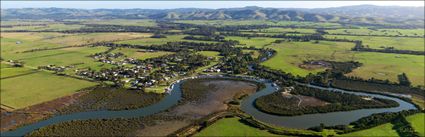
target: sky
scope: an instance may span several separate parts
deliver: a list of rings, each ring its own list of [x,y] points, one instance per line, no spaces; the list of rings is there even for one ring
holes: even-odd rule
[[[151,9],[162,9],[185,8],[212,8],[210,9],[225,8],[241,7],[250,6],[269,7],[278,8],[321,8],[334,7],[354,5],[359,5],[366,4],[386,6],[424,6],[424,1],[5,1],[1,0],[1,9],[12,8],[46,8],[50,7],[65,8],[95,9],[101,8],[112,9],[128,9],[132,8]]]

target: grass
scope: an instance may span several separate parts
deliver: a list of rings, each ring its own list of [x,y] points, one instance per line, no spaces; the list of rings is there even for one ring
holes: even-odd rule
[[[27,68],[21,67],[17,67],[3,68],[2,66],[1,71],[1,79],[5,78],[12,77],[20,75],[29,74],[33,72],[34,72],[34,70]],[[2,63],[1,65],[3,66],[4,64]]]
[[[270,59],[261,64],[264,65],[273,68],[271,69],[276,69],[291,73],[295,75],[305,76],[309,73],[315,73],[325,70],[323,69],[318,69],[310,70],[302,69],[297,66],[301,65],[305,60],[341,60],[345,58],[348,50],[354,45],[350,43],[336,42],[332,42],[320,41],[318,45],[311,42],[295,42],[276,44],[266,47],[268,48],[272,48],[277,51],[276,55]]]
[[[412,126],[415,130],[415,131],[419,133],[420,136],[425,136],[425,113],[420,113],[410,116],[409,115],[406,119],[410,122]]]
[[[225,118],[220,120],[219,120],[213,124],[202,130],[197,134],[194,136],[280,136],[268,132],[263,130],[258,129],[244,124],[239,121],[239,118]]]
[[[350,36],[330,35],[325,35],[325,37],[332,38],[346,39],[355,40],[361,40],[363,43],[363,45],[367,45],[371,48],[376,49],[383,49],[383,47],[393,47],[396,49],[403,50],[424,51],[425,47],[424,46],[424,38],[418,38],[398,37],[388,37],[368,36]]]
[[[162,56],[172,54],[172,52],[158,51],[150,52],[138,49],[126,48],[119,48],[111,52],[114,53],[120,52],[122,53],[128,57],[134,58],[142,60],[150,58],[153,58]]]
[[[348,75],[361,77],[367,79],[372,77],[379,79],[388,79],[394,82],[398,82],[397,75],[403,72],[405,72],[413,85],[424,85],[424,76],[425,78],[424,72],[425,64],[424,56],[416,55],[402,55],[383,53],[362,52],[354,54],[355,60],[360,62],[364,64],[363,66],[359,68],[354,70],[353,72],[348,74]]]
[[[65,77],[57,76],[47,72],[41,71],[36,73],[28,75],[11,78],[1,80],[1,92],[0,90],[1,98],[1,103],[12,107],[16,109],[22,108],[44,102],[75,93],[79,89],[90,87],[96,85],[96,83]]]
[[[240,37],[234,36],[229,36],[231,37],[226,37],[227,40],[237,40],[241,43],[240,44],[239,46],[244,47],[248,47],[263,48],[263,47],[268,45],[277,40],[279,39],[277,38],[263,38],[259,37],[253,38]]]
[[[68,48],[53,50],[49,50],[33,52],[10,54],[7,56],[1,56],[6,59],[19,60],[24,62],[24,66],[31,69],[35,69],[39,66],[51,65],[62,66],[71,66],[77,64],[74,68],[71,68],[65,71],[66,74],[71,75],[75,75],[74,70],[80,68],[90,68],[95,70],[99,70],[102,68],[108,68],[113,66],[109,64],[104,64],[100,62],[95,61],[95,60],[88,56],[92,54],[102,52],[108,49],[105,47],[74,47],[72,48]]]
[[[392,129],[394,124],[388,123],[373,128],[359,131],[351,133],[340,135],[342,136],[353,137],[370,136],[384,136],[388,137],[392,136],[397,137],[399,136],[397,132],[396,131]]]
[[[316,60],[347,61],[354,60],[364,64],[363,66],[354,70],[353,72],[348,74],[348,75],[361,77],[367,79],[371,78],[384,79],[388,79],[391,81],[398,82],[397,75],[403,72],[405,72],[414,85],[424,85],[424,57],[415,55],[403,55],[384,53],[362,52],[354,52],[350,50],[353,45],[353,43],[321,41],[317,44],[310,42],[289,42],[278,44],[274,44],[266,48],[274,48],[278,52],[274,57],[262,63],[262,65],[294,74],[294,75],[305,76],[309,73],[316,73],[324,70],[324,68],[313,69],[309,70],[300,68],[299,65],[308,60]]]

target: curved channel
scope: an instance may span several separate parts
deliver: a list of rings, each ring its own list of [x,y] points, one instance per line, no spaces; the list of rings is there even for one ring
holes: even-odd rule
[[[339,125],[345,125],[357,120],[363,117],[371,115],[371,114],[387,112],[398,112],[404,110],[417,109],[414,105],[398,98],[383,95],[366,93],[349,91],[333,88],[327,88],[311,85],[301,84],[309,87],[316,88],[333,92],[340,92],[358,95],[367,96],[378,98],[393,100],[399,103],[399,107],[385,108],[361,109],[349,111],[333,112],[326,113],[308,114],[297,116],[281,116],[269,114],[258,110],[254,105],[254,100],[262,96],[270,94],[276,91],[274,87],[272,87],[271,83],[266,83],[266,89],[265,89],[250,96],[246,99],[242,101],[241,109],[248,114],[260,121],[274,125],[292,128],[306,129],[311,127],[320,125],[322,123],[328,126]]]
[[[277,87],[273,87],[270,81],[244,77],[244,79],[264,83],[266,87],[243,100],[241,105],[241,109],[255,118],[260,121],[280,126],[295,128],[306,128],[318,125],[318,124],[323,123],[327,125],[332,125],[347,124],[360,118],[366,116],[376,113],[387,112],[394,112],[411,109],[416,109],[414,105],[397,98],[374,94],[353,92],[330,88],[325,88],[309,85],[311,87],[330,90],[338,92],[342,92],[388,99],[394,100],[400,104],[400,106],[392,108],[372,109],[363,109],[351,111],[326,113],[302,115],[303,116],[292,116],[290,117],[271,115],[260,111],[255,108],[253,104],[256,98],[275,92]],[[74,113],[66,115],[60,115],[15,129],[14,131],[1,132],[1,136],[22,136],[42,127],[63,122],[74,120],[102,119],[119,118],[129,118],[147,116],[163,111],[173,106],[182,98],[181,85],[185,80],[184,79],[178,81],[171,86],[172,88],[171,92],[159,102],[155,104],[142,108],[132,110],[110,111],[106,110]],[[202,78],[208,77],[209,78],[224,78],[221,76],[202,76]],[[233,77],[223,77],[225,78],[231,78]]]

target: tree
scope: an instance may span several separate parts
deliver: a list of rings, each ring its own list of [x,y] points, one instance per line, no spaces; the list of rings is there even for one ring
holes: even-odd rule
[[[401,73],[403,74],[398,75],[399,84],[405,86],[410,86],[411,84],[411,83],[406,74],[405,73]]]

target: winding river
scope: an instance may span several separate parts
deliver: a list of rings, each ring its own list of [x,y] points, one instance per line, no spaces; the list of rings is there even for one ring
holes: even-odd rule
[[[319,125],[320,123],[324,123],[326,125],[334,125],[347,124],[360,118],[366,116],[376,113],[387,112],[395,112],[412,109],[416,109],[414,105],[397,98],[374,94],[353,92],[331,88],[325,88],[309,85],[310,87],[323,89],[335,92],[341,92],[359,95],[369,96],[393,100],[401,104],[397,107],[376,109],[363,109],[350,111],[325,113],[301,115],[302,116],[290,116],[292,117],[271,115],[260,111],[255,108],[253,104],[256,98],[275,92],[277,87],[273,87],[271,82],[265,80],[261,80],[249,78],[245,78],[245,79],[264,83],[267,87],[242,100],[241,109],[255,118],[260,121],[275,125],[293,128],[306,128]],[[173,85],[171,92],[158,103],[142,108],[132,110],[110,111],[104,110],[100,111],[82,112],[65,115],[59,115],[54,117],[21,127],[12,131],[5,132],[1,132],[1,136],[24,136],[24,135],[42,127],[67,121],[76,120],[101,119],[114,118],[125,118],[140,117],[154,114],[166,110],[179,102],[182,93],[180,87],[184,80],[180,80]],[[205,77],[214,78],[221,77],[223,76],[203,76]]]

